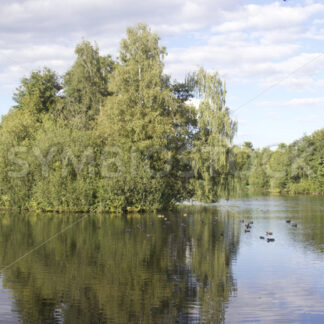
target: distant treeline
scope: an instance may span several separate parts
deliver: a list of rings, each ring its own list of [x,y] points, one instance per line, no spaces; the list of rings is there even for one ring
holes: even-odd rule
[[[302,194],[324,194],[324,128],[315,132],[310,136],[305,136],[289,145],[281,143],[275,151],[265,148],[261,150],[254,150],[251,143],[247,142],[241,147],[233,147],[235,159],[235,181],[238,188],[247,188],[253,190],[259,190],[279,193]]]
[[[16,103],[2,119],[0,126],[0,190],[2,206],[51,211],[105,211],[154,210],[168,208],[178,201],[193,198],[205,202],[215,202],[222,196],[228,197],[235,187],[248,187],[257,189],[296,192],[323,192],[323,130],[288,146],[281,145],[275,153],[269,150],[257,151],[248,143],[242,147],[233,146],[232,141],[236,131],[236,123],[231,119],[229,109],[226,105],[226,86],[217,73],[208,73],[202,68],[195,73],[187,75],[185,82],[176,82],[163,72],[166,49],[159,45],[159,37],[143,23],[127,30],[126,38],[121,40],[119,56],[115,60],[111,55],[101,56],[97,45],[84,41],[75,48],[76,60],[70,69],[62,76],[47,68],[32,72],[29,77],[23,78],[13,97]],[[199,99],[199,107],[195,108],[189,101],[194,97]]]

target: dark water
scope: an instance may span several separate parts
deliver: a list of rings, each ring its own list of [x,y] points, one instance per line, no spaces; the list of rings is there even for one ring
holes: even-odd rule
[[[84,215],[65,215],[0,213],[0,266],[2,270],[0,276],[0,323],[225,323],[324,323],[324,197],[255,197],[229,201],[212,206],[183,206],[176,212],[165,214],[167,221],[152,214],[124,216],[87,216],[39,248],[20,258]],[[268,231],[273,232],[274,242],[259,239]],[[254,221],[250,233],[243,232],[247,221]],[[297,223],[297,229],[286,223],[287,218]]]

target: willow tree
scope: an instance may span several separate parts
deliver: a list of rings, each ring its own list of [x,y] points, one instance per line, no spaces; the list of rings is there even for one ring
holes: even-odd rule
[[[169,79],[163,72],[164,65],[163,60],[167,50],[159,44],[159,38],[157,34],[151,32],[147,25],[139,24],[133,28],[127,28],[127,37],[121,41],[119,57],[120,61],[112,74],[108,90],[114,94],[107,99],[106,105],[99,116],[98,123],[98,136],[108,148],[107,160],[116,162],[110,164],[110,169],[115,170],[115,174],[110,174],[109,178],[102,181],[102,189],[99,193],[99,200],[120,207],[135,206],[149,208],[159,208],[169,205],[171,201],[177,199],[181,186],[177,174],[173,171],[177,166],[172,164],[172,157],[177,130],[174,122],[175,112],[178,107],[178,102],[171,90]]]
[[[231,119],[229,109],[226,105],[226,91],[224,82],[220,78],[218,73],[208,73],[202,67],[197,74],[197,88],[200,101],[198,112],[198,131],[193,146],[192,154],[193,166],[195,173],[195,177],[193,181],[194,192],[197,199],[204,202],[215,202],[219,198],[220,194],[228,192],[231,175],[230,165],[231,147],[232,142],[236,129],[236,123]]]

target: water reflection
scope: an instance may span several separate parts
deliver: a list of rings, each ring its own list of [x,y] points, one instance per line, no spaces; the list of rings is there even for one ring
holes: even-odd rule
[[[315,323],[324,322],[324,205],[322,197],[276,197],[264,196],[243,198],[208,206],[184,206],[160,219],[157,215],[99,216],[91,215],[8,269],[0,273],[0,319],[6,323],[221,323],[255,323]],[[77,215],[2,213],[0,217],[0,268],[6,266],[83,216]],[[258,238],[271,230],[276,240],[272,244]],[[245,233],[241,219],[254,221],[250,232]],[[286,223],[287,218],[298,224],[297,229]]]
[[[159,219],[153,215],[109,216],[91,216],[21,260],[2,273],[3,279],[2,285],[11,292],[14,301],[11,309],[13,321],[17,317],[24,323],[191,323],[197,322],[220,323],[224,321],[226,304],[231,296],[235,295],[236,287],[231,264],[235,260],[240,239],[240,232],[235,215],[229,211],[195,207],[190,209],[190,214],[183,218],[183,209],[165,216],[169,220]],[[74,215],[26,214],[5,213],[0,215],[0,266],[3,268],[80,217]]]

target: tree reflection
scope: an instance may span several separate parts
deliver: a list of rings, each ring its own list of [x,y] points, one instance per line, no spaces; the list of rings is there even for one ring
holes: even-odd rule
[[[15,310],[19,315],[23,323],[138,323],[207,322],[220,323],[224,321],[226,302],[235,289],[231,263],[236,253],[239,242],[239,233],[235,231],[234,220],[228,215],[216,215],[215,209],[194,208],[188,217],[183,217],[181,211],[170,213],[168,220],[160,219],[153,215],[109,216],[96,216],[92,215],[21,260],[2,273],[4,286],[12,291],[15,302]],[[27,252],[82,216],[49,214],[1,214],[0,219],[0,229],[1,269]]]

